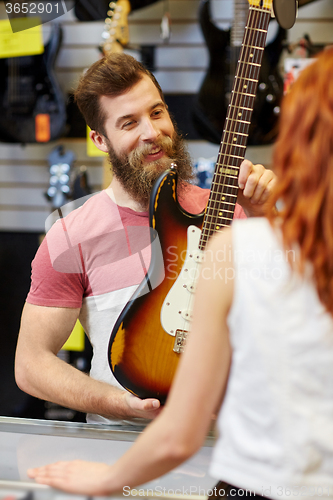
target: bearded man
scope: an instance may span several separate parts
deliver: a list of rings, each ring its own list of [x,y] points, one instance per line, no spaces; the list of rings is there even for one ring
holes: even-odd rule
[[[142,400],[123,390],[114,378],[108,365],[107,350],[110,333],[120,313],[144,277],[150,261],[150,244],[142,244],[140,255],[129,252],[127,228],[134,227],[149,228],[148,205],[152,186],[160,174],[175,163],[178,176],[178,200],[187,213],[201,213],[207,204],[209,192],[189,183],[193,176],[190,158],[182,139],[168,111],[162,91],[154,76],[132,57],[124,54],[111,54],[92,65],[80,80],[75,96],[79,108],[91,130],[90,137],[100,150],[108,153],[112,167],[112,182],[108,188],[93,196],[81,207],[54,224],[37,253],[32,265],[32,283],[23,312],[16,356],[15,371],[17,383],[21,389],[36,397],[87,413],[87,422],[106,423],[137,419],[153,419],[161,410],[159,401],[153,398]],[[235,211],[236,218],[262,214],[263,205],[270,195],[275,181],[275,174],[261,166],[244,161],[240,169],[238,202]],[[93,347],[93,354],[90,377],[58,358],[57,354],[69,336],[78,317]]]

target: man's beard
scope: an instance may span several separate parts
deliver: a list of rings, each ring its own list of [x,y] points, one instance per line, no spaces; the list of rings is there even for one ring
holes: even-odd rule
[[[147,207],[153,185],[160,174],[168,169],[174,164],[178,175],[178,181],[182,184],[193,179],[193,172],[191,164],[191,159],[186,146],[185,142],[179,133],[176,130],[172,139],[167,136],[163,136],[152,143],[140,146],[129,153],[117,156],[109,140],[107,140],[109,157],[111,164],[113,174],[122,185],[128,194],[143,207]],[[153,151],[156,147],[160,147],[165,154],[161,159],[149,162],[144,162],[144,158]]]

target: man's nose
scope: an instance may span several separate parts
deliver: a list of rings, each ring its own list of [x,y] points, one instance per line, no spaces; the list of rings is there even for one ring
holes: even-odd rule
[[[141,128],[140,133],[141,131],[140,137],[142,141],[151,142],[155,141],[160,134],[160,131],[156,124],[151,120],[147,119],[142,121]]]

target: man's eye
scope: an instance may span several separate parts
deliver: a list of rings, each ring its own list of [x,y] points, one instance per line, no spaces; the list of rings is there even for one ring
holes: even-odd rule
[[[154,117],[161,115],[162,114],[162,110],[156,110],[153,112],[153,116],[156,116]]]
[[[130,128],[134,123],[134,121],[130,121],[128,122],[127,122],[123,124],[123,128]]]

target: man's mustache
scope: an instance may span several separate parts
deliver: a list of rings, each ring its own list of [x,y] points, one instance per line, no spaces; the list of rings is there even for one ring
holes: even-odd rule
[[[130,164],[134,164],[138,162],[142,163],[144,159],[147,155],[151,154],[158,148],[162,150],[168,156],[172,155],[173,151],[173,142],[171,138],[166,136],[157,140],[150,144],[146,144],[139,146],[129,153],[128,158]]]

